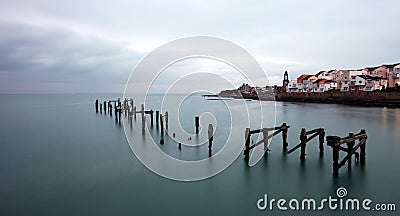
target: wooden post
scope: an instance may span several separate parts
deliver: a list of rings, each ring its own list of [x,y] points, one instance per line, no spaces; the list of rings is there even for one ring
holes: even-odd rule
[[[119,123],[121,123],[121,121],[122,109],[120,107],[119,112]]]
[[[160,114],[159,116],[159,111],[156,111],[156,128],[160,127],[159,126],[159,118]]]
[[[161,137],[160,144],[164,144],[164,139],[163,134],[164,132],[163,127],[164,129],[163,123],[163,119],[162,114],[159,115],[160,121],[161,133]]]
[[[144,104],[141,104],[141,110],[142,124],[142,133],[144,133],[145,123],[145,117]]]
[[[300,158],[301,160],[305,160],[306,150],[306,141],[307,139],[306,130],[307,129],[303,128],[302,127],[300,136],[301,146],[301,151]]]
[[[338,175],[339,169],[340,168],[339,165],[339,158],[340,144],[339,146],[337,141],[333,146],[332,148],[333,150],[333,173],[334,175]]]
[[[144,109],[144,104],[141,104],[141,112],[140,110],[142,117],[143,120],[145,114]]]
[[[118,117],[117,108],[118,107],[114,106],[114,110],[116,123],[118,123]]]
[[[150,111],[151,119],[151,127],[153,127],[153,110]]]
[[[323,128],[321,128],[319,132],[319,146],[320,156],[323,156],[324,152],[324,144],[323,146],[325,137],[325,132]]]
[[[263,128],[262,130],[263,134],[264,146],[264,155],[267,155],[268,153],[268,149],[269,151],[268,146],[268,130],[267,128]]]
[[[110,104],[110,108],[109,109],[110,115],[112,118],[112,113],[113,107],[111,103]]]
[[[106,109],[107,111],[106,102],[105,100],[103,103],[104,104],[103,107],[104,110],[104,114],[107,114]]]
[[[118,108],[121,108],[121,105],[120,98],[118,98]]]
[[[340,137],[334,136],[328,136],[327,138],[327,142],[328,146],[331,146],[332,148],[333,167],[333,175],[338,175],[339,168],[339,164],[338,163],[339,158],[340,144],[339,146]]]
[[[250,128],[246,128],[245,135],[245,147],[244,154],[247,158],[249,156],[250,146]]]
[[[213,134],[213,125],[211,124],[209,124],[208,129],[208,134],[209,145],[208,147],[210,153],[212,150]]]
[[[199,116],[196,116],[195,119],[195,133],[198,134],[199,132]]]
[[[160,120],[160,123],[161,133],[165,132],[164,131],[163,117],[161,113],[159,116]]]
[[[95,107],[96,113],[98,113],[98,109],[99,103],[97,98],[95,102]]]
[[[103,108],[102,107],[102,103],[100,103],[100,113],[102,113]]]
[[[169,126],[168,121],[169,123],[168,116],[168,112],[166,112],[165,115],[165,119],[166,131],[168,131],[168,124]]]
[[[281,129],[282,127],[282,143],[283,151],[286,152],[287,152],[288,145],[287,140],[287,135],[288,129],[286,123],[283,123]]]
[[[137,114],[136,106],[134,106],[133,110],[134,108],[133,112],[135,120],[136,120],[136,112]]]
[[[349,138],[353,140],[347,143],[347,147],[348,151],[347,150],[348,161],[347,159],[348,166],[348,170],[351,170],[352,158],[352,151],[355,143],[354,139],[354,135],[353,133],[349,133]]]
[[[183,144],[179,143],[178,145],[178,149],[181,150],[181,145]]]
[[[360,162],[361,164],[365,164],[366,150],[366,140],[367,138],[366,137],[359,140],[360,143],[364,138],[365,140],[364,144],[360,146]],[[361,132],[361,134],[366,134],[366,133],[365,129],[362,129]]]

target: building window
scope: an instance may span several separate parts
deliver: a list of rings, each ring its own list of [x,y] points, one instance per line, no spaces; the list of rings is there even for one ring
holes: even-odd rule
[[[363,86],[360,86],[359,89],[362,90],[363,90]]]
[[[361,79],[359,82],[360,83],[362,83]]]
[[[355,90],[355,89],[354,85],[352,88],[351,86],[351,90]]]

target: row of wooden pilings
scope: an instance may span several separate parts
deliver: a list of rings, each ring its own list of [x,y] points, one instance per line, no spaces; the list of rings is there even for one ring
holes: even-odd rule
[[[304,128],[301,129],[300,136],[300,143],[288,150],[287,136],[290,126],[284,123],[281,126],[254,130],[250,130],[250,128],[246,128],[245,133],[245,146],[244,153],[245,157],[249,157],[251,149],[252,149],[261,144],[264,144],[265,155],[269,153],[268,144],[268,140],[277,134],[282,133],[282,149],[285,154],[290,154],[300,148],[300,160],[304,161],[306,157],[306,147],[308,142],[318,136],[319,150],[320,157],[322,157],[324,153],[325,129],[323,128],[318,128],[308,131]],[[348,170],[351,170],[352,159],[354,154],[356,162],[360,162],[361,164],[365,164],[366,148],[366,141],[367,137],[366,132],[363,128],[358,134],[349,133],[349,135],[342,138],[338,136],[326,136],[327,145],[332,148],[333,170],[333,175],[338,175],[339,169],[347,163],[348,165]],[[251,135],[257,133],[263,133],[263,139],[251,145],[250,143]],[[346,152],[346,156],[339,162],[340,151]],[[346,144],[347,148],[341,145]],[[356,151],[360,149],[360,153]]]
[[[114,106],[115,118],[117,123],[121,123],[121,116],[123,112],[127,116],[130,123],[132,123],[132,115],[136,120],[136,114],[141,113],[142,131],[143,135],[145,132],[146,113],[150,115],[150,126],[153,127],[154,117],[154,111],[156,118],[156,128],[158,129],[160,124],[161,135],[160,142],[161,145],[164,144],[164,122],[165,124],[165,130],[168,131],[169,127],[168,123],[169,121],[169,116],[167,111],[164,116],[160,111],[146,110],[144,108],[144,104],[141,104],[141,110],[137,112],[136,105],[135,107],[132,98],[128,99],[126,97],[122,103],[119,97],[117,100],[113,100],[105,101],[101,104],[97,98],[95,102],[95,107],[96,113],[102,113],[104,109],[104,114],[110,114],[112,117],[112,111]],[[213,135],[214,131],[212,123],[208,125],[208,140],[209,144],[208,146],[209,152],[209,156],[211,156],[213,140]],[[199,134],[200,121],[199,116],[195,116],[195,133]],[[182,147],[182,143],[178,143],[179,151]],[[108,109],[105,108],[107,104]]]

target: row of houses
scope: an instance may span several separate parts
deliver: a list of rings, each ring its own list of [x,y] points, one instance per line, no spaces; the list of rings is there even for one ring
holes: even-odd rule
[[[284,73],[283,89],[287,92],[323,92],[331,90],[350,91],[368,91],[381,90],[385,88],[391,88],[400,85],[400,62],[395,64],[383,65],[375,67],[367,67],[363,69],[353,70],[337,70],[321,71],[314,75],[308,74],[302,74],[295,80],[289,80],[287,72]]]

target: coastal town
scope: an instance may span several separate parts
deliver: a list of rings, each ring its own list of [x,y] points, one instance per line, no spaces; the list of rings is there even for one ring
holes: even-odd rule
[[[366,67],[361,69],[351,70],[336,70],[320,71],[315,74],[302,74],[294,80],[289,80],[289,75],[287,71],[284,72],[282,86],[276,86],[254,87],[244,83],[237,89],[221,91],[218,96],[223,97],[240,98],[262,100],[293,101],[331,103],[360,104],[364,105],[391,106],[399,107],[400,103],[400,62],[393,64],[386,64],[374,67]]]

